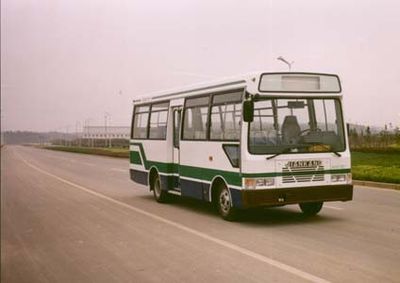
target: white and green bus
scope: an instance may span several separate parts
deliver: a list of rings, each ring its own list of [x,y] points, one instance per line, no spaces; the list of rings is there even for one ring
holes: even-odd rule
[[[160,93],[134,101],[130,150],[130,176],[133,181],[148,186],[158,202],[165,202],[171,194],[213,202],[224,219],[233,220],[239,210],[262,206],[280,206],[297,203],[305,215],[316,215],[321,209],[324,201],[348,201],[352,199],[353,188],[352,183],[350,154],[343,114],[341,85],[338,75],[315,73],[264,73],[260,72],[221,81]]]

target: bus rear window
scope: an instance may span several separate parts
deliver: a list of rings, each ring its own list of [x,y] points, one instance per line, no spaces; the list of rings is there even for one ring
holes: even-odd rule
[[[132,134],[132,139],[166,139],[167,127],[168,112],[169,104],[167,101],[162,103],[156,103],[151,105],[147,105],[135,106],[133,121]]]
[[[149,106],[136,106],[135,108],[133,120],[133,129],[132,138],[135,139],[146,139],[147,137],[147,129],[149,114]]]

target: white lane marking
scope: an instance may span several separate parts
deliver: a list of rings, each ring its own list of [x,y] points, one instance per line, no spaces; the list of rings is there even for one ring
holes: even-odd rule
[[[130,171],[127,169],[114,168],[110,168],[110,171],[122,172],[127,173]]]
[[[143,215],[174,227],[186,232],[197,236],[201,238],[217,244],[224,247],[235,251],[252,258],[260,261],[297,276],[311,282],[322,283],[328,283],[331,282],[281,262],[257,253],[224,240],[220,239],[178,223],[159,216],[157,215],[135,207],[102,194],[91,190],[80,185],[67,180],[44,170],[25,160],[21,155],[17,154],[22,161],[28,166],[38,171],[43,174],[53,178],[63,183],[100,198]]]
[[[336,210],[343,210],[344,208],[337,207],[328,205],[324,205],[324,209],[325,208]]]
[[[49,154],[45,154],[46,156],[47,157],[55,159],[63,160],[69,162],[77,162],[76,160],[71,158],[63,157],[56,155]]]

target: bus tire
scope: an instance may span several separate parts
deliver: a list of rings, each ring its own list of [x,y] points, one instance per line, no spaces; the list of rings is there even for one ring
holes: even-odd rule
[[[323,204],[323,202],[314,202],[310,203],[300,203],[299,205],[304,215],[309,216],[314,216],[319,213],[322,208]]]
[[[162,190],[161,187],[161,183],[160,179],[159,174],[156,173],[152,178],[151,185],[151,189],[153,192],[154,197],[156,201],[160,203],[164,203],[167,202],[168,198],[168,194],[167,192]]]
[[[219,187],[216,202],[218,211],[221,216],[224,220],[233,221],[237,219],[237,215],[238,215],[237,209],[232,206],[232,202],[231,197],[229,190],[225,184],[221,184]]]

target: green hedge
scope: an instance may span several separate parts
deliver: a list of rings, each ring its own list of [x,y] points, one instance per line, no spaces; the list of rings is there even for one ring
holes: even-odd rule
[[[129,151],[128,149],[116,148],[100,148],[80,147],[76,147],[56,146],[47,146],[43,148],[53,150],[71,152],[87,154],[91,154],[98,155],[116,157],[125,158],[129,158]]]
[[[351,158],[352,160],[352,172],[354,180],[360,180],[380,182],[393,183],[400,184],[400,152],[394,151],[389,151],[387,152],[352,152]]]

